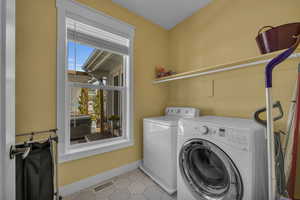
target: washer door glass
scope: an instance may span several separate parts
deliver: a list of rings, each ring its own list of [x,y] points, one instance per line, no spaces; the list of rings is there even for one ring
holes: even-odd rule
[[[231,159],[218,147],[214,144],[208,141],[199,139],[192,139],[184,144],[180,152],[179,159],[179,163],[181,174],[185,182],[195,196],[203,199],[236,200],[240,200],[242,197],[242,183],[240,175],[237,169]]]

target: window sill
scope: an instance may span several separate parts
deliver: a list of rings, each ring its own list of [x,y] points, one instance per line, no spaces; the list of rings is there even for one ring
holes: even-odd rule
[[[134,145],[134,141],[126,139],[122,139],[116,141],[99,144],[91,144],[90,146],[77,148],[73,148],[69,149],[63,154],[59,155],[59,159],[58,162],[61,163],[88,157],[101,154],[104,153],[113,151],[124,148],[129,147]]]

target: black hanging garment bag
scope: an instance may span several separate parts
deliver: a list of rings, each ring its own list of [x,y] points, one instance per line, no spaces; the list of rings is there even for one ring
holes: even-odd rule
[[[16,156],[16,200],[53,200],[54,196],[54,190],[53,175],[54,177],[53,160],[51,150],[51,143],[48,141],[43,143],[39,143],[25,144],[31,146],[31,150],[27,157],[23,159],[21,154]]]

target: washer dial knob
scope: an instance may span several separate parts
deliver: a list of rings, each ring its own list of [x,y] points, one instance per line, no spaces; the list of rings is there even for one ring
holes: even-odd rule
[[[209,130],[207,126],[201,126],[199,130],[202,135],[207,135],[209,132]]]

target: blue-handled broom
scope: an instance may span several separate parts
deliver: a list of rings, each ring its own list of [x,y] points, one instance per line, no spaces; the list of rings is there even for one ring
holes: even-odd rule
[[[272,200],[285,199],[284,197],[280,197],[280,196],[277,192],[277,185],[275,167],[275,150],[274,135],[274,131],[272,111],[273,104],[272,99],[272,72],[275,67],[279,64],[285,60],[295,51],[298,46],[300,42],[300,35],[297,36],[293,36],[297,38],[297,39],[295,44],[280,54],[269,62],[265,68],[265,77],[266,91],[267,125],[267,144],[268,166],[268,200]]]

